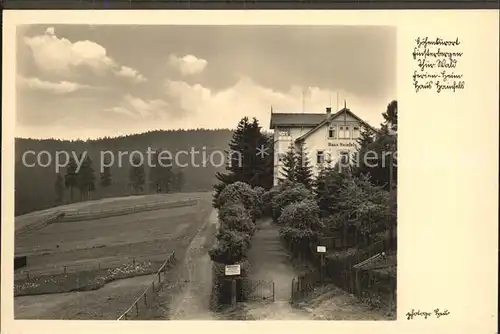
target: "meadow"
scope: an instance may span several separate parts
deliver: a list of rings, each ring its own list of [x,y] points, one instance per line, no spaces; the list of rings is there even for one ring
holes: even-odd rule
[[[154,273],[174,250],[178,259],[182,259],[186,249],[191,241],[208,217],[212,210],[210,193],[185,193],[164,195],[136,196],[125,198],[107,199],[46,210],[39,216],[60,210],[64,211],[93,212],[156,203],[162,199],[169,202],[182,201],[188,199],[197,199],[196,205],[177,207],[84,221],[52,223],[30,234],[18,237],[15,241],[15,254],[27,255],[27,266],[15,271],[14,280],[15,304],[19,304],[16,310],[16,318],[40,318],[51,319],[58,318],[75,319],[91,306],[96,297],[89,298],[87,303],[81,300],[73,306],[65,301],[73,300],[75,291],[87,291],[82,294],[92,295],[89,290],[106,291],[99,294],[99,299],[106,296],[117,302],[107,306],[100,316],[111,319],[133,300],[122,295],[138,295],[145,281],[135,277],[136,281],[141,283],[129,285],[125,294],[122,290],[123,283],[110,281]],[[53,311],[49,306],[41,311],[29,306],[41,298],[45,299],[46,305],[58,305]],[[29,214],[32,221],[35,214]],[[49,303],[46,299],[55,300]],[[121,287],[117,290],[111,287]]]

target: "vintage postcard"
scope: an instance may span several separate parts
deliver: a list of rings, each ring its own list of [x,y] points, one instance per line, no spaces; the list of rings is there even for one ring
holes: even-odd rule
[[[498,171],[499,11],[277,11],[273,12],[117,11],[7,11],[4,15],[2,149],[2,333],[63,333],[70,331],[254,332],[415,333],[495,333],[497,323]]]

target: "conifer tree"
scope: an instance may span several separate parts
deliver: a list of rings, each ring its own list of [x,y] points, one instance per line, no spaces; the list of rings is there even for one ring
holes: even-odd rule
[[[55,184],[56,200],[57,204],[61,204],[63,202],[64,194],[65,187],[64,180],[60,173],[57,173],[56,181]]]
[[[100,176],[100,185],[104,188],[109,187],[111,184],[112,183],[111,178],[111,174],[110,167],[106,166],[103,169],[103,171]],[[106,165],[108,165],[107,163]]]
[[[293,142],[289,147],[287,152],[283,158],[283,167],[281,173],[281,177],[280,181],[289,180],[287,181],[295,182],[297,181],[297,177],[296,173],[297,169],[297,157],[294,145],[293,146]]]
[[[306,188],[311,189],[313,185],[313,174],[312,167],[310,164],[309,158],[307,152],[307,150],[302,144],[297,152],[296,159],[296,170],[295,174],[296,182],[302,183]]]
[[[145,190],[144,189],[146,178],[144,167],[144,164],[140,164],[140,160],[137,156],[133,158],[133,163],[130,168],[129,177],[131,185],[133,189],[136,194],[141,193]]]
[[[81,165],[79,172],[77,176],[77,186],[80,191],[80,195],[81,199],[88,199],[91,192],[95,190],[95,180],[94,169],[92,161],[90,156],[86,155]],[[81,160],[82,155],[80,155]]]
[[[223,189],[228,185],[238,181],[244,182],[254,187],[259,186],[269,190],[272,186],[273,155],[273,142],[269,135],[262,132],[258,121],[255,117],[251,122],[247,116],[240,120],[236,129],[233,133],[231,140],[229,144],[229,148],[226,152],[227,156],[226,173],[216,173],[216,178],[220,181],[214,187],[214,201]]]
[[[74,188],[77,187],[77,175],[78,175],[76,171],[77,169],[77,164],[74,158],[72,157],[71,157],[66,167],[65,184],[66,188],[70,188],[70,201],[73,202],[74,196]]]

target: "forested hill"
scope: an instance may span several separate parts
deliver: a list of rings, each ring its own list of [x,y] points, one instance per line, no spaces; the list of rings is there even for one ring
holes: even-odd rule
[[[167,150],[173,154],[182,150],[189,151],[193,149],[199,152],[206,151],[208,156],[211,152],[226,150],[232,134],[232,130],[226,129],[215,130],[198,129],[188,130],[155,131],[121,137],[82,141],[70,141],[50,139],[45,140],[16,138],[15,162],[15,214],[19,215],[65,203],[70,201],[69,191],[65,189],[63,200],[58,200],[56,185],[57,175],[55,169],[55,162],[45,168],[40,166],[28,167],[23,164],[22,157],[24,153],[31,150],[37,153],[47,150],[54,158],[56,151],[76,152],[76,154],[86,151],[88,156],[92,159],[95,179],[95,190],[91,192],[89,199],[97,199],[107,197],[124,196],[133,194],[134,190],[130,186],[130,163],[127,154],[122,159],[122,165],[118,166],[118,151],[131,153],[134,149],[145,153],[149,146],[153,150]],[[204,167],[194,167],[189,161],[189,156],[183,156],[181,163],[188,165],[182,168],[183,184],[180,190],[185,192],[198,191],[211,191],[213,185],[216,181],[215,176],[216,171],[223,171],[224,167],[215,167],[209,163]],[[99,185],[101,152],[108,151],[114,152],[115,158],[115,164],[110,168],[111,180],[111,186],[103,187]],[[147,182],[143,193],[153,193],[157,190]],[[37,160],[31,152],[27,157],[28,164],[32,164]],[[195,164],[201,164],[202,159],[200,152],[196,157]],[[214,160],[217,165],[221,159],[215,155]],[[75,192],[74,201],[80,200],[77,192]],[[42,156],[42,163],[46,163],[47,156]],[[63,168],[60,174],[63,178],[66,172]],[[147,180],[148,168],[146,164],[145,171]]]

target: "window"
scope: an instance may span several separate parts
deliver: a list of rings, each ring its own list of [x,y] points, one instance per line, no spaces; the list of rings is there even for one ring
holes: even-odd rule
[[[356,139],[360,137],[360,128],[358,127],[353,127],[353,133],[352,135],[353,139]]]
[[[340,161],[342,164],[346,164],[349,163],[349,152],[347,151],[341,151],[340,154]]]
[[[335,139],[336,137],[336,126],[330,126],[328,130],[328,138],[331,139]]]
[[[349,139],[350,137],[350,131],[348,126],[340,126],[339,129],[339,139]]]
[[[323,164],[324,162],[324,151],[320,150],[321,151],[317,151],[317,164]]]
[[[290,129],[286,128],[282,128],[284,129],[279,129],[279,136],[290,136]]]

